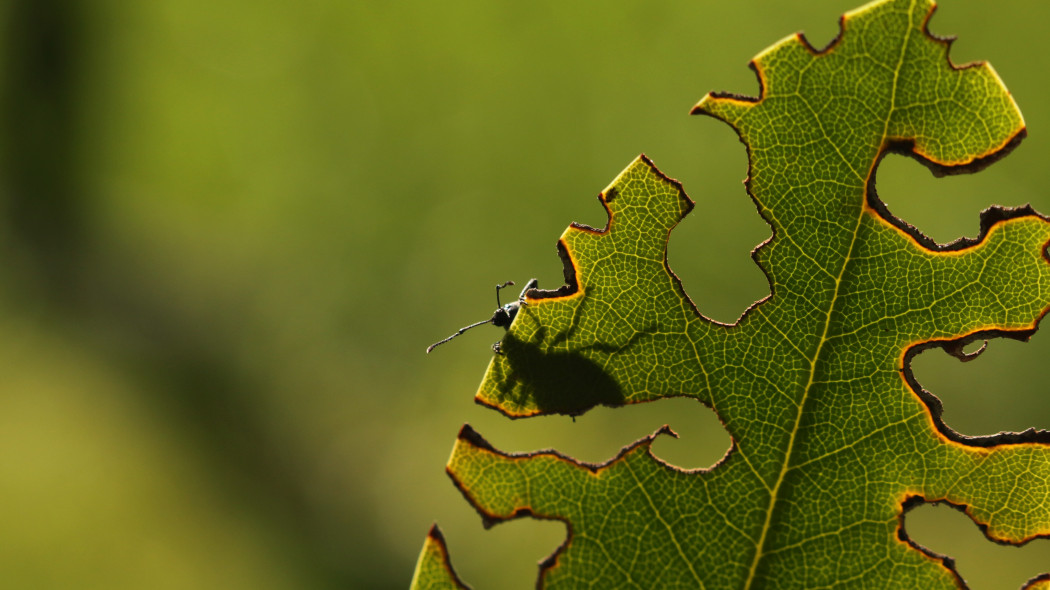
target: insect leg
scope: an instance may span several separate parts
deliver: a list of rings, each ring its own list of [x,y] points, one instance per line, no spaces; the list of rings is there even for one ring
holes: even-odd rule
[[[527,283],[521,292],[518,300],[520,304],[525,305],[527,304],[525,300],[526,294],[529,290],[533,289],[538,287],[538,279],[534,278]]]

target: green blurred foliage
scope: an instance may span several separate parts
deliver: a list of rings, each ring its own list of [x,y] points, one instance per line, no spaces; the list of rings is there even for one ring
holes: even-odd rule
[[[32,588],[394,588],[406,586],[427,529],[435,519],[443,526],[456,568],[475,587],[532,587],[537,561],[559,544],[565,531],[558,523],[515,522],[486,531],[442,471],[458,427],[468,421],[502,450],[554,447],[592,462],[610,458],[620,447],[668,422],[684,437],[656,445],[656,453],[686,467],[709,465],[727,450],[729,441],[710,411],[681,399],[579,417],[509,421],[471,401],[498,332],[485,326],[426,356],[425,346],[492,312],[492,284],[536,276],[548,288],[562,283],[554,241],[570,221],[604,225],[595,194],[641,151],[683,185],[699,206],[673,235],[670,260],[699,308],[729,322],[768,288],[747,253],[769,234],[742,190],[747,156],[730,128],[686,112],[707,90],[758,92],[746,62],[769,43],[801,29],[820,47],[836,34],[836,16],[856,4],[840,0],[708,2],[335,2],[8,0],[0,3],[0,364],[0,574],[5,586]],[[1048,43],[1043,29],[1050,7],[1030,0],[945,0],[930,26],[935,33],[959,35],[953,58],[991,60],[1022,107],[1031,135],[1014,154],[978,175],[936,180],[911,160],[891,156],[881,167],[878,190],[893,212],[942,241],[977,233],[977,212],[993,203],[1050,209]],[[995,342],[980,360],[963,366],[938,351],[924,352],[915,366],[921,382],[944,399],[948,424],[970,435],[1050,425],[1043,361],[1050,352],[1050,338],[1038,334],[1031,343]],[[960,513],[924,507],[910,516],[912,536],[936,550],[953,553],[975,588],[1014,588],[1050,564],[1050,542],[1039,540],[1022,549],[994,546]]]

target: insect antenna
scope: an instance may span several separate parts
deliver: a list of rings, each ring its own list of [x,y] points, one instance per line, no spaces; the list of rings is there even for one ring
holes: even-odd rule
[[[446,338],[429,346],[426,350],[428,355],[436,346],[443,344],[462,334],[469,329],[488,323],[490,323],[494,320],[491,318],[467,326],[460,329],[457,332]]]
[[[497,308],[502,307],[499,294],[500,290],[508,286],[513,286],[515,283],[512,281],[507,281],[501,285],[497,285],[496,288]]]

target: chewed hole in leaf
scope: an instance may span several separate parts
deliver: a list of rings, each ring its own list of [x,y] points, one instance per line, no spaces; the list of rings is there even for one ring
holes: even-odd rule
[[[567,529],[564,523],[556,521],[521,518],[503,522],[489,529],[478,526],[477,514],[465,514],[463,522],[442,520],[440,524],[444,532],[455,571],[466,584],[473,588],[500,588],[530,590],[535,589],[538,570],[537,563],[545,559],[563,543],[567,535]]]
[[[938,244],[946,245],[960,238],[977,238],[980,232],[980,212],[995,204],[1005,207],[1022,206],[1028,201],[1023,197],[1026,193],[1023,187],[1014,187],[1007,169],[999,170],[1003,164],[994,165],[978,174],[964,174],[935,177],[929,169],[911,157],[891,152],[880,162],[876,176],[876,190],[878,198],[891,215],[911,226]]]
[[[1050,429],[1050,390],[1045,379],[1045,360],[1050,354],[1050,340],[1038,331],[1028,343],[1005,338],[990,339],[987,347],[976,360],[963,363],[940,348],[934,347],[921,352],[912,362],[912,371],[919,384],[939,398],[943,406],[942,420],[949,428],[968,436],[982,436],[1001,432],[1019,432],[1029,428]],[[964,347],[964,353],[982,345],[982,340]]]
[[[769,294],[769,285],[763,273],[748,254],[758,244],[769,237],[769,230],[761,221],[736,219],[736,212],[729,212],[705,220],[688,217],[671,233],[668,256],[669,266],[682,282],[685,291],[703,316],[725,324],[735,323],[746,309]],[[719,252],[718,256],[697,256],[696,252]],[[752,209],[750,214],[752,218],[757,218]]]
[[[922,504],[906,512],[904,517],[905,529],[911,541],[938,554],[951,556],[955,561],[955,568],[973,590],[1016,590],[1032,577],[1050,570],[1050,540],[1036,539],[1021,547],[1001,545],[989,542],[972,520],[961,511],[944,504]]]
[[[473,423],[480,431],[493,434],[486,437],[495,447],[505,451],[526,452],[550,448],[586,463],[603,463],[617,455],[623,447],[651,434],[665,424],[679,436],[658,436],[653,443],[653,454],[665,462],[683,469],[707,468],[719,461],[728,451],[731,441],[728,433],[712,410],[692,398],[665,399],[618,408],[599,406],[573,420],[564,416],[550,416],[514,421],[508,424],[502,416],[483,417]]]
[[[695,208],[671,231],[668,247],[668,265],[682,283],[686,292],[703,316],[724,323],[733,323],[755,302],[769,295],[770,289],[766,277],[748,253],[771,236],[770,228],[757,213],[755,205],[748,196],[741,181],[747,170],[746,154],[734,135],[725,134],[718,138],[720,147],[739,154],[741,176],[736,176],[713,170],[704,176],[701,185],[685,185],[685,190],[696,203]]]
[[[653,443],[652,451],[655,456],[664,462],[683,469],[709,468],[723,458],[730,448],[731,442],[730,436],[713,411],[702,404],[690,398],[672,398],[630,407],[631,413],[642,414],[632,418],[652,424],[660,423],[669,425],[679,438],[667,436],[658,437]]]

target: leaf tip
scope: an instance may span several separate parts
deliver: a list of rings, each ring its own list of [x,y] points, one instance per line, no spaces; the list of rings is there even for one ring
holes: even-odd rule
[[[464,424],[461,428],[457,436],[457,440],[462,441],[478,448],[489,451],[495,451],[495,449],[490,443],[468,424]]]
[[[435,588],[447,588],[470,589],[459,577],[451,563],[446,541],[438,525],[434,523],[429,530],[419,557],[414,575],[410,585],[413,590]]]

